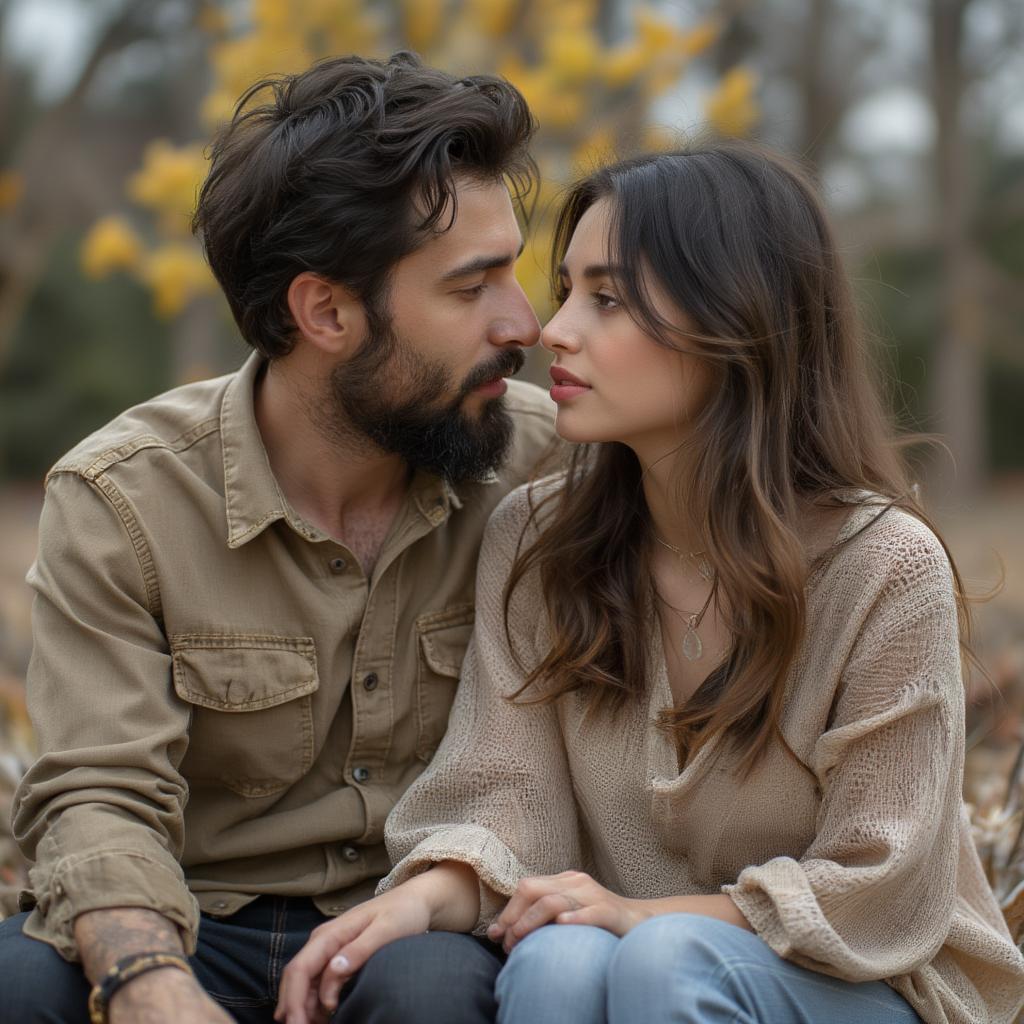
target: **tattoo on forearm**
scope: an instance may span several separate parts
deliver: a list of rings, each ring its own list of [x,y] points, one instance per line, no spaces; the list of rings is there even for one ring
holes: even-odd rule
[[[177,928],[171,921],[154,911],[136,908],[115,908],[84,913],[75,919],[74,933],[86,975],[93,984],[121,958],[137,952],[183,952],[183,946]]]

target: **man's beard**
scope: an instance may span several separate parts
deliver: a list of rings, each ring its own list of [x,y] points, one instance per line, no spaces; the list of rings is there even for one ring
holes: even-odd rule
[[[395,333],[386,319],[370,316],[368,337],[352,360],[336,367],[330,376],[327,393],[315,419],[327,435],[346,444],[368,440],[380,450],[400,456],[410,467],[425,469],[454,483],[483,480],[501,464],[509,449],[515,429],[501,398],[490,399],[474,418],[463,411],[464,399],[477,387],[496,378],[513,375],[525,362],[520,347],[507,347],[487,363],[475,368],[463,381],[454,399],[444,400],[455,388],[450,371],[441,363],[425,359]]]

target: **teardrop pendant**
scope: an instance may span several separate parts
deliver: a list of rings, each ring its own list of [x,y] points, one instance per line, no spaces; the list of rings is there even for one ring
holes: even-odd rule
[[[700,636],[696,631],[692,621],[688,621],[687,626],[687,630],[682,641],[682,654],[690,662],[700,659],[703,652],[703,645]]]

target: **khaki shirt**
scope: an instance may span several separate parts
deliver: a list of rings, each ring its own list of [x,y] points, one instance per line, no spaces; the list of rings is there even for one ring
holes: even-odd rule
[[[120,905],[154,909],[177,923],[192,951],[200,910],[227,916],[260,894],[312,896],[323,912],[335,915],[369,896],[390,867],[383,841],[384,818],[430,758],[443,735],[474,616],[475,566],[485,522],[502,497],[528,477],[553,437],[553,408],[540,388],[512,380],[505,400],[517,426],[510,458],[492,480],[453,488],[436,476],[417,472],[369,580],[349,550],[295,515],[275,483],[256,424],[252,389],[263,362],[255,355],[234,375],[181,387],[128,411],[73,449],[48,475],[38,557],[27,578],[36,591],[27,696],[41,754],[18,790],[13,818],[16,837],[33,866],[26,933],[51,943],[69,960],[77,957],[71,922],[81,912]]]

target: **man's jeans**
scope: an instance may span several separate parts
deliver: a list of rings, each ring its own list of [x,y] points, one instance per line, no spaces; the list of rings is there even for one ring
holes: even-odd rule
[[[331,1024],[492,1024],[495,1016],[494,982],[501,965],[498,949],[468,935],[437,932],[402,939],[379,951],[346,989]],[[308,939],[311,930],[328,919],[308,900],[263,896],[227,919],[202,916],[196,954],[190,961],[199,981],[215,1000],[243,1024],[272,1024],[282,970]],[[22,935],[23,913],[0,922],[0,1024],[88,1024],[87,999],[90,988],[78,964],[67,964],[49,945]]]

